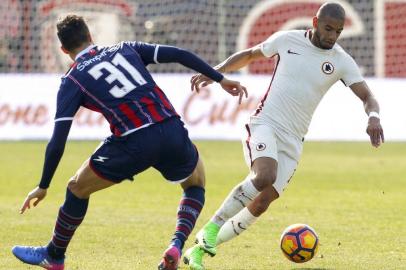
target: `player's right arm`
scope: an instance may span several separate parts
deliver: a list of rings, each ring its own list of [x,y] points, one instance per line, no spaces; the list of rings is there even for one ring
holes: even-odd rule
[[[363,101],[365,112],[369,116],[367,125],[366,132],[370,137],[371,144],[375,147],[379,147],[384,141],[384,134],[383,129],[380,122],[379,113],[379,106],[378,102],[372,93],[365,81],[360,82],[349,85],[351,89],[358,98]]]
[[[252,62],[256,60],[265,59],[266,57],[262,51],[262,44],[260,44],[253,47],[235,53],[228,58],[214,68],[221,73],[232,72],[236,71],[248,65]]]
[[[269,37],[267,40],[262,43],[247,49],[236,52],[221,63],[217,65],[214,69],[222,73],[233,72],[238,70],[248,65],[252,62],[258,60],[267,58],[272,57],[278,53],[278,48],[284,35],[283,36],[284,32],[277,32]],[[206,86],[213,82],[208,77],[201,74],[197,74],[192,77],[191,82],[191,89],[199,92],[200,88]]]
[[[43,167],[42,176],[39,185],[30,192],[27,195],[20,210],[21,215],[27,208],[30,209],[32,200],[35,207],[40,201],[44,199],[53,176],[63,155],[66,143],[74,115],[81,105],[82,99],[81,92],[70,82],[65,78],[62,83],[57,98],[57,108],[53,133],[45,152],[45,159]]]
[[[239,103],[244,95],[247,96],[247,92],[246,88],[236,81],[230,80],[226,78],[220,73],[214,69],[198,56],[190,51],[180,48],[166,45],[150,44],[139,42],[130,42],[129,45],[138,52],[145,65],[152,63],[158,64],[159,63],[177,63],[201,73],[212,80],[219,83],[225,91],[234,96],[239,96]]]
[[[262,52],[261,47],[262,46],[258,45],[251,48],[245,50],[239,51],[235,53],[214,68],[216,70],[222,73],[231,72],[236,71],[248,65],[253,61],[266,58],[266,56]],[[196,90],[196,92],[199,92],[201,87],[205,87],[214,81],[203,74],[197,74],[191,77],[191,91]]]
[[[384,141],[384,134],[383,129],[380,122],[379,113],[379,105],[377,100],[370,89],[362,76],[358,66],[352,57],[346,54],[343,57],[344,68],[341,79],[344,84],[349,87],[358,98],[363,102],[365,111],[368,116],[369,116],[366,131],[370,138],[371,144],[375,147],[379,147]]]

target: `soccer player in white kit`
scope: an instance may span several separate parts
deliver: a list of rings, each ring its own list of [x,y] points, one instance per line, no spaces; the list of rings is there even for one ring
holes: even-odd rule
[[[282,31],[274,34],[261,44],[234,54],[215,68],[222,73],[235,71],[258,59],[277,57],[277,62],[269,89],[246,125],[246,135],[243,141],[244,155],[250,171],[247,177],[233,189],[212,218],[196,235],[197,244],[185,252],[184,262],[189,265],[189,269],[198,270],[204,269],[202,261],[204,253],[214,256],[216,252],[216,246],[237,236],[246,230],[260,215],[266,211],[271,202],[278,198],[295,172],[302,150],[303,138],[307,132],[314,111],[324,95],[333,84],[340,80],[347,86],[363,101],[365,110],[368,115],[367,132],[374,147],[378,147],[385,140],[379,117],[379,105],[364,80],[355,61],[336,42],[344,26],[345,10],[337,3],[327,3],[321,6],[313,20],[313,30],[304,30]],[[192,77],[192,89],[196,90],[211,83],[210,79],[199,74]]]

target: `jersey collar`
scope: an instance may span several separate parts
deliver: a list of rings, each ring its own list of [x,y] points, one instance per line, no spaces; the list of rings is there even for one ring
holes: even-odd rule
[[[89,53],[90,50],[96,47],[96,45],[94,44],[89,45],[87,48],[84,49],[80,52],[79,52],[75,58],[75,61],[78,61],[79,57],[80,58],[87,53]]]

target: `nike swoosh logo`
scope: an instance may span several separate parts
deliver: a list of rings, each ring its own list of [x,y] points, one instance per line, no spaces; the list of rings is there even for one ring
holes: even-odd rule
[[[287,53],[292,54],[300,55],[300,54],[289,49],[287,52]]]
[[[238,222],[237,226],[241,229],[244,230],[245,230],[247,229],[243,227],[241,222]]]
[[[235,227],[234,221],[232,219],[231,223],[232,223],[233,230],[236,235],[239,235],[239,231],[238,233]]]

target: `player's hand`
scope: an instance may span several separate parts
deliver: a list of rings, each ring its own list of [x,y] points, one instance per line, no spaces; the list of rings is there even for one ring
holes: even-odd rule
[[[202,74],[196,74],[192,76],[191,81],[191,91],[196,91],[198,94],[201,88],[210,85],[214,81],[207,77]]]
[[[248,97],[248,93],[246,87],[243,86],[237,81],[230,80],[224,77],[219,83],[224,90],[233,96],[239,96],[239,104],[241,104],[243,96]]]
[[[367,133],[370,137],[371,144],[375,147],[379,147],[381,143],[384,143],[384,135],[382,127],[380,123],[380,119],[376,117],[370,117],[368,123],[368,125],[366,131]]]
[[[20,210],[20,214],[23,214],[27,208],[30,209],[31,201],[35,199],[35,200],[33,203],[33,207],[37,206],[40,201],[44,199],[47,193],[47,189],[44,189],[37,187],[30,192],[28,194]]]
[[[239,96],[239,104],[241,104],[243,96],[248,97],[248,93],[245,87],[243,86],[237,81],[230,80],[224,77],[219,83],[223,89],[233,96]],[[214,81],[207,77],[202,74],[197,74],[192,76],[191,81],[191,90],[196,92],[199,93],[200,89],[212,83]]]

